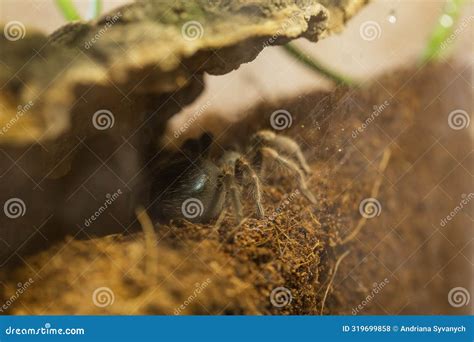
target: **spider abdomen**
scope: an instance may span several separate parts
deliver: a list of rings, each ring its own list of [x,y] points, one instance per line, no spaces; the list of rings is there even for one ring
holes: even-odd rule
[[[201,223],[208,222],[219,215],[222,209],[224,198],[220,177],[221,173],[218,167],[211,161],[204,159],[199,159],[193,162],[185,159],[174,162],[164,170],[158,172],[152,185],[151,204],[150,212],[160,221],[167,221],[181,218],[192,222]]]

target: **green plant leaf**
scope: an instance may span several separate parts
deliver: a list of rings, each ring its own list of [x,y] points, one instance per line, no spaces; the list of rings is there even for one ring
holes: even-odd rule
[[[429,61],[438,59],[448,47],[448,38],[452,35],[456,22],[460,15],[462,7],[466,1],[464,0],[448,0],[444,7],[443,12],[440,17],[436,26],[432,32],[428,44],[420,62],[425,63]]]
[[[289,43],[283,46],[284,50],[290,55],[309,68],[318,73],[332,80],[338,84],[343,84],[351,86],[356,86],[357,82],[346,76],[344,76],[328,68],[298,48],[292,43]]]
[[[55,0],[57,6],[63,15],[66,20],[70,21],[81,20],[81,18],[74,5],[71,0]]]

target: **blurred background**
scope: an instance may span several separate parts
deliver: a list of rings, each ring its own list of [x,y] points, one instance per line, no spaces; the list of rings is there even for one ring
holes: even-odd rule
[[[387,92],[403,89],[403,94],[394,98],[389,108],[361,139],[349,139],[344,151],[349,151],[335,170],[326,160],[317,160],[318,177],[315,181],[321,198],[340,193],[351,197],[337,196],[318,208],[321,215],[340,205],[343,220],[355,213],[358,219],[358,197],[370,193],[356,186],[372,185],[374,175],[379,173],[374,164],[387,146],[393,149],[393,161],[385,179],[384,194],[379,195],[384,205],[383,221],[375,221],[340,270],[340,291],[334,297],[331,313],[347,314],[364,298],[373,282],[389,277],[392,285],[367,313],[387,313],[398,314],[459,312],[446,299],[450,290],[462,287],[473,289],[470,274],[472,267],[472,238],[472,216],[468,208],[447,231],[439,228],[439,220],[459,204],[459,198],[472,191],[472,138],[472,125],[465,131],[455,131],[446,124],[449,111],[461,108],[469,110],[468,96],[473,84],[472,66],[474,58],[474,2],[467,0],[460,17],[455,23],[451,17],[442,15],[447,2],[443,0],[381,0],[372,2],[351,19],[343,31],[315,44],[302,39],[293,43],[326,67],[367,86],[352,99],[357,106],[339,106],[334,111],[349,128],[348,117],[359,125],[365,122],[374,105],[387,99]],[[217,117],[236,122],[256,111],[256,105],[262,102],[269,105],[290,99],[297,102],[315,94],[316,90],[330,90],[336,86],[333,82],[314,72],[289,55],[282,47],[268,47],[253,62],[242,65],[239,69],[222,76],[206,76],[206,89],[195,102],[185,107],[171,119],[167,137],[169,147],[178,147],[179,141],[173,137],[173,131],[198,113],[197,120],[180,138],[195,137],[208,129]],[[21,21],[29,30],[33,28],[50,33],[66,23],[54,0],[0,0],[0,22]],[[115,278],[104,275],[94,278],[82,274],[78,276],[69,273],[70,279],[88,279],[69,291],[56,291],[54,287],[41,285],[50,291],[58,310],[89,308],[83,299],[89,290]],[[455,38],[442,50],[451,57],[441,56],[439,68],[433,67],[433,75],[420,67],[421,59],[436,25],[453,28]],[[165,283],[173,294],[176,290],[176,278],[183,282],[181,295],[187,297],[195,283],[193,276],[201,282],[204,273],[195,272],[196,262],[191,257],[178,277]],[[163,257],[171,264],[160,265],[161,275],[166,278],[175,271],[175,260],[187,260],[189,247],[179,251],[171,238],[170,248],[166,243],[160,247],[174,258]],[[92,0],[74,1],[82,18],[90,20]],[[123,245],[118,246],[115,254],[98,265],[108,271],[123,252]],[[130,1],[103,0],[103,14]],[[204,270],[215,255],[210,244],[199,256],[206,258]],[[313,139],[304,145],[317,156],[320,141]],[[164,298],[175,298],[165,289],[153,298],[160,305]],[[92,201],[84,190],[88,205],[94,208],[101,204],[102,194]],[[212,300],[222,298],[222,287],[216,286],[219,295],[205,297],[212,308]],[[74,272],[65,256],[66,267],[60,266],[59,281],[63,280],[64,268]],[[44,279],[55,273],[55,268],[44,268]],[[30,270],[26,268],[18,277],[24,280]],[[25,306],[29,310],[44,310],[37,305]],[[120,265],[117,275],[120,283],[124,266]],[[308,107],[302,107],[299,117],[304,118]],[[228,280],[228,274],[219,274],[216,279]],[[81,296],[64,298],[74,290]],[[238,302],[243,301],[240,293],[231,297]],[[117,305],[110,310],[126,310],[125,306]],[[47,295],[37,292],[42,300],[49,302]],[[353,169],[339,167],[344,162],[352,165]],[[338,132],[345,132],[336,124],[331,127]],[[113,288],[119,295],[120,285],[114,284]],[[102,185],[107,176],[97,177]],[[35,293],[31,292],[32,302],[36,303]],[[72,259],[76,260],[76,251],[72,249]],[[413,106],[412,97],[421,103]],[[175,307],[175,303],[168,304],[167,309]],[[343,149],[334,154],[338,159]],[[80,205],[69,205],[75,210]],[[344,222],[350,228],[352,221]],[[64,302],[66,309],[59,307]]]
[[[301,38],[296,44],[328,68],[362,82],[368,81],[389,70],[410,65],[417,61],[423,53],[434,27],[441,21],[446,25],[455,25],[459,28],[455,41],[445,50],[450,51],[455,62],[472,64],[474,57],[474,3],[468,0],[457,23],[441,16],[446,0],[375,0],[349,21],[347,28],[342,32],[322,40],[315,45]],[[262,101],[270,101],[284,97],[290,97],[318,89],[327,89],[331,87],[331,82],[308,69],[290,56],[281,47],[271,47],[265,49],[252,63],[244,64],[238,70],[222,76],[206,76],[207,88],[196,102],[185,108],[171,120],[167,138],[171,138],[174,127],[178,127],[192,115],[204,107],[205,111],[200,114],[196,124],[185,136],[196,136],[206,129],[206,119],[209,115],[226,117],[227,120],[238,120],[246,115],[247,110]],[[52,0],[0,0],[0,22],[18,20],[28,26],[50,33],[67,22]],[[83,19],[92,18],[92,0],[76,0],[74,2]],[[103,13],[131,1],[123,0],[103,0]],[[368,36],[362,35],[365,26]]]

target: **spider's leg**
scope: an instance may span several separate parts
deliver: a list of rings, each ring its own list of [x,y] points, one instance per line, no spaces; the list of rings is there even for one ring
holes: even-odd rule
[[[224,171],[224,184],[226,193],[230,194],[231,201],[235,212],[236,218],[239,224],[243,219],[243,213],[241,201],[240,191],[237,184],[235,180],[235,176],[234,172]]]
[[[262,203],[262,193],[260,180],[256,173],[250,165],[250,163],[242,156],[237,159],[236,163],[236,167],[240,167],[249,175],[253,185],[255,193],[255,197],[257,209],[257,214],[259,218],[263,218],[265,214],[264,213],[264,209]]]
[[[276,135],[274,140],[270,143],[278,150],[282,152],[290,155],[294,155],[298,161],[301,167],[307,174],[311,174],[311,170],[305,158],[299,145],[292,139],[286,136]]]
[[[301,168],[307,174],[311,174],[311,169],[308,164],[305,158],[299,145],[291,138],[287,136],[275,134],[274,132],[264,130],[257,133],[257,135],[263,143],[263,146],[268,146],[278,151],[279,152],[289,156],[293,156],[298,162]]]
[[[226,212],[226,208],[224,207],[218,217],[214,225],[215,229],[219,230],[223,221],[225,217]],[[224,191],[224,193],[224,204],[225,202],[226,195]]]
[[[305,179],[305,176],[301,168],[292,160],[280,155],[275,149],[268,147],[262,147],[261,151],[264,155],[269,157],[276,161],[280,164],[289,169],[297,174],[298,178],[299,187],[301,191],[307,198],[311,203],[316,204],[316,200],[314,196],[307,186]]]
[[[311,169],[306,160],[301,150],[300,146],[295,143],[296,147],[295,151],[294,152],[298,161],[303,169],[308,175],[311,174]]]

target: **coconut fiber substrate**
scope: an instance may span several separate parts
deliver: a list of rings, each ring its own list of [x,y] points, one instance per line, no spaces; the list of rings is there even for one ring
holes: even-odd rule
[[[262,176],[265,219],[256,219],[255,202],[250,192],[244,198],[244,222],[239,226],[229,203],[220,219],[204,225],[177,220],[167,224],[152,224],[145,212],[137,210],[142,228],[133,233],[80,240],[70,236],[1,268],[2,303],[8,303],[4,314],[391,314],[466,314],[468,307],[456,308],[448,303],[448,293],[455,287],[469,288],[472,277],[472,247],[471,212],[473,156],[469,129],[453,129],[448,119],[449,112],[461,108],[472,113],[470,70],[448,64],[427,66],[423,69],[409,68],[384,75],[356,89],[341,87],[332,92],[316,92],[255,107],[244,121],[232,125],[220,122],[208,123],[221,146],[236,142],[244,144],[251,134],[262,128],[270,129],[270,113],[282,108],[291,113],[292,126],[279,132],[295,139],[303,149],[312,170],[308,184],[318,203],[312,205],[300,191],[296,177],[282,168],[272,165],[266,167]],[[468,202],[449,220],[444,219],[463,202]]]

